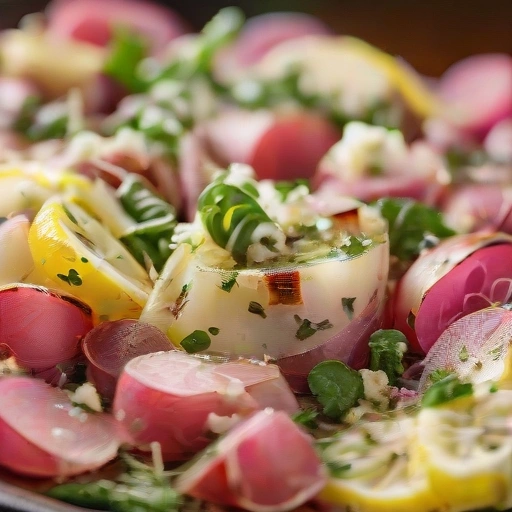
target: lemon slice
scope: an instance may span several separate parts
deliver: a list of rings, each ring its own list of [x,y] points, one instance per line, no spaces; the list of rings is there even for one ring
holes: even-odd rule
[[[76,296],[88,304],[93,311],[96,321],[113,320],[123,318],[137,318],[146,302],[152,285],[148,275],[122,244],[115,239],[112,234],[95,219],[77,205],[58,198],[51,198],[42,207],[36,216],[29,231],[29,243],[36,270],[41,269],[60,288]]]
[[[512,439],[505,435],[496,435],[477,420],[471,409],[465,409],[439,407],[422,409],[418,417],[418,449],[422,455],[429,482],[432,490],[450,510],[472,510],[489,507],[500,507],[510,500],[509,491],[512,481]]]
[[[359,512],[430,512],[434,510],[441,510],[441,502],[431,488],[421,463],[413,460],[417,452],[412,448],[414,444],[415,423],[412,418],[397,421],[386,421],[366,425],[374,430],[378,427],[381,432],[377,437],[375,432],[368,438],[369,432],[364,429],[356,434],[343,435],[339,442],[335,443],[325,451],[324,456],[330,466],[340,468],[335,476],[330,478],[320,497],[329,502],[346,506],[351,510]],[[360,442],[353,442],[358,435]]]
[[[418,115],[424,117],[429,117],[441,111],[441,103],[437,97],[430,91],[416,74],[403,65],[393,56],[382,51],[360,39],[345,36],[344,39],[346,45],[353,51],[357,53],[382,71],[388,78],[391,84],[399,91],[410,108]]]

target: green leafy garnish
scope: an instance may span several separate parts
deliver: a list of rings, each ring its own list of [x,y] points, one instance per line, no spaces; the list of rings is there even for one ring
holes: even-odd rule
[[[407,340],[404,334],[398,330],[390,329],[384,330],[380,329],[372,334],[369,341],[370,353],[370,361],[369,368],[373,371],[381,370],[385,372],[388,377],[389,385],[395,385],[398,377],[402,375],[404,371],[404,367],[402,363],[402,359],[407,347]]]
[[[209,336],[205,331],[199,330],[194,330],[191,334],[187,336],[182,340],[180,344],[186,352],[191,354],[199,352],[208,349],[211,343],[211,340]]]
[[[232,289],[235,284],[236,284],[236,280],[238,275],[238,272],[232,272],[222,277],[221,288],[224,291],[229,293]]]
[[[467,362],[469,359],[469,353],[467,348],[464,344],[460,349],[459,354],[459,361],[462,362]]]
[[[356,297],[343,297],[341,300],[343,310],[349,319],[350,320],[352,320],[354,312],[354,303],[356,299]]]
[[[218,335],[220,333],[220,329],[216,327],[210,327],[209,329],[208,327],[208,332],[214,336]]]
[[[74,269],[70,269],[68,273],[68,275],[62,274],[57,274],[57,277],[68,284],[72,286],[81,286],[82,284],[82,280],[80,276],[76,270]]]
[[[294,315],[295,321],[300,325],[295,335],[296,338],[302,341],[310,337],[320,330],[325,330],[333,327],[333,326],[328,319],[322,321],[318,323],[314,323],[307,319],[301,319],[298,315]]]
[[[470,383],[462,383],[456,374],[451,374],[443,379],[436,382],[425,391],[421,402],[423,407],[435,407],[462,397],[473,396],[473,385]]]
[[[388,222],[389,228],[390,253],[403,261],[409,261],[417,257],[423,248],[434,245],[437,239],[453,236],[455,232],[444,224],[441,213],[434,209],[420,202],[411,199],[395,198],[383,198],[373,203]]]
[[[78,506],[101,510],[109,510],[115,512],[178,512],[183,501],[180,496],[171,486],[168,477],[157,472],[153,468],[138,461],[132,457],[125,454],[121,457],[125,466],[125,471],[117,480],[110,480],[102,479],[94,482],[82,483],[68,483],[55,486],[47,492],[47,496]]]
[[[449,376],[453,374],[453,371],[439,368],[434,370],[430,373],[428,377],[431,383],[435,383],[444,379]]]
[[[267,316],[263,307],[260,303],[254,301],[250,301],[248,308],[249,312],[260,316],[265,319]]]
[[[346,473],[352,468],[352,464],[348,463],[333,461],[325,461],[325,464],[328,470],[330,475],[335,478],[341,478],[345,477]]]
[[[317,420],[318,412],[314,410],[310,409],[305,409],[307,410],[302,410],[291,417],[295,423],[299,424],[311,429],[316,429],[318,426]]]
[[[328,360],[320,363],[313,368],[308,376],[308,384],[312,393],[317,396],[318,400],[323,407],[323,413],[327,416],[334,419],[339,420],[349,409],[357,404],[358,400],[364,398],[364,388],[362,376],[359,372],[350,368],[344,363],[340,361]]]
[[[139,77],[137,72],[140,62],[147,56],[147,44],[141,36],[123,27],[119,27],[114,31],[111,50],[103,70],[105,74],[115,79],[129,91],[133,93],[144,92],[149,85]]]

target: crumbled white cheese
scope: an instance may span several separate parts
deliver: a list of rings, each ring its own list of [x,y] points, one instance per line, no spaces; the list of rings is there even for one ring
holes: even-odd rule
[[[96,389],[92,383],[86,382],[77,388],[70,396],[71,401],[77,404],[81,404],[85,405],[90,409],[94,411],[100,412],[102,411],[101,400],[99,395]]]
[[[387,169],[394,170],[402,167],[408,156],[408,149],[402,134],[399,130],[389,130],[383,127],[369,125],[362,122],[350,122],[345,127],[342,139],[331,148],[326,156],[330,166],[343,180],[354,181],[365,176],[374,169]]]
[[[389,405],[389,379],[385,372],[381,370],[374,371],[367,369],[361,369],[359,372],[363,378],[364,394],[365,399],[381,409],[386,409]]]

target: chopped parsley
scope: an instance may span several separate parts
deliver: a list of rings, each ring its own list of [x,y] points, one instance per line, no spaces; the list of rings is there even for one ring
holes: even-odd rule
[[[260,303],[253,301],[252,300],[249,304],[248,309],[249,312],[260,316],[265,319],[267,316],[263,307]]]
[[[298,329],[295,335],[296,338],[302,341],[310,337],[320,330],[325,330],[333,327],[333,326],[328,319],[322,321],[318,323],[314,323],[307,319],[301,319],[298,315],[294,315],[294,318],[297,323],[300,324]]]
[[[57,277],[71,286],[81,286],[83,282],[82,279],[78,273],[75,269],[70,269],[68,273],[68,275],[62,274],[57,274]]]
[[[343,310],[347,316],[349,320],[352,320],[354,313],[354,303],[356,299],[356,297],[343,297],[341,300]]]
[[[191,334],[187,336],[182,340],[180,344],[187,353],[191,354],[195,353],[200,352],[209,348],[211,343],[211,340],[209,336],[205,331],[199,330],[194,330]]]

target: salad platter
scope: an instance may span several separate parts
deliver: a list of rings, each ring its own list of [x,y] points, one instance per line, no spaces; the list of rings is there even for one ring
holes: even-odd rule
[[[0,31],[0,509],[25,512],[97,510],[155,512],[468,512],[512,509],[512,56],[500,53],[475,55],[456,63],[438,79],[426,79],[405,62],[355,37],[335,35],[322,21],[301,13],[273,13],[246,19],[238,8],[224,8],[196,34],[174,11],[143,0],[52,0],[45,11],[24,17],[18,28]]]

